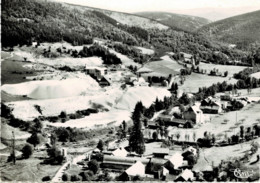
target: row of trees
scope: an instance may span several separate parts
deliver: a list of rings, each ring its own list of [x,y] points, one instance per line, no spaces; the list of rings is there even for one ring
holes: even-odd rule
[[[109,52],[108,49],[105,48],[101,46],[96,43],[94,45],[88,48],[89,47],[84,46],[83,48],[84,49],[80,51],[78,55],[82,57],[88,57],[97,56],[102,58],[103,62],[103,64],[109,64],[107,65],[116,64],[120,64],[122,63],[120,59],[114,54]]]
[[[259,87],[260,83],[260,79],[257,79],[253,77],[245,77],[241,76],[241,79],[238,80],[236,84],[227,84],[227,82],[225,81],[221,83],[214,84],[207,88],[208,87],[199,88],[199,90],[196,94],[196,98],[197,100],[201,100],[206,97],[210,96],[214,96],[216,93],[220,92],[231,91],[235,91],[239,89],[255,88]],[[237,76],[236,76],[237,78],[239,77]]]

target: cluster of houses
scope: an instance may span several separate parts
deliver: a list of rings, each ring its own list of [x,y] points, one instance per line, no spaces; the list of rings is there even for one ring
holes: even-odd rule
[[[91,158],[95,158],[96,155],[101,153],[103,156],[100,166],[102,169],[106,169],[114,172],[118,172],[119,179],[125,181],[133,180],[134,176],[138,176],[147,180],[152,180],[156,179],[172,181],[190,181],[195,180],[195,174],[191,170],[194,164],[190,162],[188,157],[193,156],[196,160],[198,157],[198,150],[190,146],[181,152],[176,152],[171,155],[169,148],[162,148],[154,149],[151,155],[143,156],[128,152],[125,148],[121,147],[114,149],[110,149],[106,151],[100,151],[99,149],[95,149],[92,153]]]
[[[113,82],[115,82],[119,81],[131,86],[148,86],[149,84],[143,77],[139,77],[135,75],[130,72],[124,72],[119,76],[112,76],[111,72],[112,74],[115,71],[125,71],[125,68],[123,67],[117,68],[120,66],[112,66],[110,69],[111,73],[110,71],[109,73],[109,69],[105,67],[101,67],[87,66],[85,68],[85,72],[88,76],[89,75],[95,79],[100,85],[102,87],[110,86]]]

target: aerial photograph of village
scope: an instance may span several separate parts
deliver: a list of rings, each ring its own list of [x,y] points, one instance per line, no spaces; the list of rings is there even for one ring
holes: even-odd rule
[[[170,182],[260,182],[260,176],[260,0],[101,0],[1,0],[1,99],[0,182],[79,182],[83,181],[114,182],[119,181]]]

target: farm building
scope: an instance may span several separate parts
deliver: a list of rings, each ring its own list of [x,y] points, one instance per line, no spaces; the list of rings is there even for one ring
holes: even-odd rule
[[[209,98],[205,99],[201,102],[200,108],[203,112],[204,113],[217,114],[221,112],[222,110],[222,104],[221,106],[220,102],[215,101],[211,98],[213,97],[207,97]]]
[[[99,81],[99,85],[102,87],[109,86],[111,85],[111,81],[106,77],[104,76],[103,75]]]
[[[116,169],[119,170],[125,170],[130,167],[138,161],[140,161],[144,164],[147,164],[149,161],[149,159],[138,157],[122,157],[112,156],[104,155],[102,164],[101,165],[102,168]]]
[[[179,166],[180,168],[183,164],[183,156],[179,153],[174,153],[176,154],[172,155],[164,165],[164,167],[168,169],[170,172],[171,173],[175,173],[175,170],[179,169]]]
[[[228,93],[226,93],[220,96],[221,100],[227,101],[231,101],[232,99],[232,95]]]
[[[158,116],[158,120],[165,121],[172,121],[174,117],[174,116],[162,114],[159,114]]]
[[[154,157],[159,158],[163,158],[168,155],[169,155],[169,151],[170,152],[168,148],[160,148],[158,149],[154,149],[153,152]]]
[[[136,86],[147,86],[150,84],[146,82],[143,77],[140,77],[138,78],[137,79],[133,81],[133,85]]]
[[[187,169],[186,169],[174,180],[177,181],[186,182],[190,182],[194,180],[194,174],[191,170]]]
[[[182,55],[184,62],[188,63],[192,63],[193,57],[192,55],[184,52],[180,52],[181,56]]]
[[[99,67],[94,67],[86,66],[85,68],[86,74],[92,75],[91,76],[96,78],[100,78],[105,75],[107,74],[107,68]]]
[[[112,152],[112,155],[119,157],[126,157],[128,153],[124,148],[120,147],[121,148],[118,148]]]
[[[184,119],[189,120],[191,120],[197,124],[198,123],[204,123],[205,119],[205,118],[202,111],[201,112],[200,108],[194,105],[194,106],[189,107],[187,111],[185,111],[183,115],[184,115]]]
[[[190,146],[189,147],[185,149],[183,153],[187,152],[191,152],[194,156],[197,156],[197,149],[193,148],[195,147]]]
[[[133,177],[138,176],[143,177],[147,176],[145,174],[145,166],[146,165],[142,164],[142,162],[138,161],[126,170],[120,175],[122,181],[123,180],[128,181],[132,180]]]

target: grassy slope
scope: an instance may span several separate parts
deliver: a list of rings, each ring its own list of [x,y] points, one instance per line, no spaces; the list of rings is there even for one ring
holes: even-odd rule
[[[148,18],[154,19],[168,26],[173,28],[173,29],[189,31],[193,31],[209,23],[210,23],[210,21],[204,18],[186,15],[182,15],[178,14],[163,12],[141,12],[136,14]]]
[[[256,41],[260,41],[260,10],[253,12],[236,16],[222,20],[214,22],[210,24],[206,25],[199,29],[198,28],[198,32],[202,32],[206,35],[212,34],[212,37],[218,40],[228,42],[233,44],[237,44],[240,47],[244,47],[249,46],[247,45]]]

